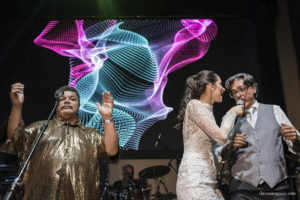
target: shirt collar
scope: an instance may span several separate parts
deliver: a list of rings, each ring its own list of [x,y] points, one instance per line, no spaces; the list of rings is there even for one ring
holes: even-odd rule
[[[76,122],[72,123],[72,124],[64,120],[56,115],[53,117],[53,120],[57,123],[58,127],[60,127],[64,125],[78,126],[83,129],[85,129],[85,127],[82,123],[81,120],[78,119]]]
[[[254,104],[249,108],[246,110],[244,111],[248,112],[249,110],[253,110],[253,112],[257,111],[259,107],[259,104],[257,100],[255,100]]]

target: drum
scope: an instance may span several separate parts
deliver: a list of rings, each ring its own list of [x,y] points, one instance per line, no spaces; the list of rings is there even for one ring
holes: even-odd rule
[[[124,188],[119,194],[119,198],[117,199],[122,200],[141,200],[145,199],[142,187],[140,185],[136,184],[131,184],[126,188]]]
[[[114,200],[116,199],[114,195],[113,196],[113,191],[112,191],[110,186],[106,183],[102,184],[100,184],[100,200]]]

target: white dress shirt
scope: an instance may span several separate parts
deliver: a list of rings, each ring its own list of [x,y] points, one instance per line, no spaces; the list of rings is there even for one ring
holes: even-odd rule
[[[256,101],[255,102],[250,108],[245,110],[247,120],[251,126],[252,127],[254,128],[257,120],[257,113],[259,106],[260,103]],[[282,123],[284,123],[288,125],[289,126],[293,126],[288,118],[282,109],[277,105],[273,105],[275,118],[279,125],[281,126]],[[222,148],[230,142],[228,139],[225,145],[218,144],[215,146],[214,153],[218,161],[218,162],[222,162],[221,153]],[[300,153],[296,153],[293,149],[293,145],[292,141],[288,140],[283,137],[283,139],[288,146],[289,151],[292,152],[292,153],[300,156]],[[299,138],[300,136],[300,134],[298,130],[295,130]]]
[[[282,122],[290,126],[292,126],[291,122],[289,120],[286,115],[280,107],[281,106],[275,105],[273,105],[274,111],[274,113],[276,120],[281,127]],[[250,115],[251,116],[247,117],[247,120],[254,129],[254,127],[256,123],[257,117],[257,113],[259,106],[259,104],[256,100],[255,102],[249,109],[245,110],[246,114],[248,111]]]
[[[254,128],[257,120],[257,113],[259,106],[259,104],[256,100],[255,103],[249,108],[245,110],[246,116],[247,121],[248,121],[252,128]],[[292,126],[291,122],[289,120],[286,115],[280,107],[281,106],[275,105],[273,105],[275,118],[279,125],[282,126],[281,124],[284,123],[289,126]],[[291,152],[295,153],[292,149],[293,145],[292,141],[288,140],[287,139],[283,137],[283,139],[287,144]],[[265,180],[261,179],[259,184],[263,184]],[[297,130],[297,134],[299,135],[299,133]]]
[[[259,106],[259,104],[256,100],[255,102],[250,108],[245,110],[246,114],[246,118],[250,125],[254,128],[257,120],[257,113]],[[279,125],[281,126],[282,123],[286,124],[289,126],[293,126],[288,118],[282,109],[277,105],[273,105],[275,118]],[[284,140],[291,149],[293,144],[290,140],[286,140],[285,138],[283,138]],[[296,131],[298,136],[300,136],[300,132]]]

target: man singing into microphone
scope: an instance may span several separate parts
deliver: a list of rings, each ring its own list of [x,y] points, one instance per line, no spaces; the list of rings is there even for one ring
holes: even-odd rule
[[[241,73],[232,76],[226,81],[225,86],[230,92],[230,96],[237,102],[240,100],[244,101],[245,117],[239,121],[240,125],[239,127],[240,131],[238,134],[232,133],[231,139],[224,146],[217,148],[215,152],[225,161],[235,158],[231,168],[232,178],[229,184],[229,191],[231,198],[235,200],[246,199],[290,199],[291,197],[288,193],[290,189],[287,178],[288,178],[283,146],[282,140],[287,143],[289,150],[294,153],[300,151],[300,141],[299,132],[294,128],[285,114],[279,106],[259,103],[256,99],[258,90],[256,81],[251,74]]]
[[[24,200],[93,200],[99,198],[100,180],[100,174],[99,161],[110,161],[110,157],[118,155],[118,138],[112,118],[113,100],[108,92],[102,93],[102,105],[96,102],[98,110],[104,121],[104,135],[95,129],[84,126],[78,118],[78,112],[80,104],[79,99],[79,94],[75,88],[67,86],[63,86],[58,90],[59,102],[56,112],[56,116],[50,121],[48,127],[44,133],[28,165],[23,177],[24,189]],[[20,83],[14,83],[12,87],[10,95],[12,106],[11,114],[6,125],[0,132],[2,138],[6,138],[5,144],[1,145],[1,150],[19,153],[21,166],[23,165],[34,144],[45,121],[39,121],[25,127],[21,115],[24,98],[24,85]]]

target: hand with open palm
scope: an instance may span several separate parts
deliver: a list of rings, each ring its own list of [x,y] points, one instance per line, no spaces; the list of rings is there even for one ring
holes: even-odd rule
[[[98,110],[99,114],[101,115],[104,120],[110,120],[112,119],[113,103],[113,99],[110,95],[110,93],[106,91],[107,92],[102,93],[102,105],[99,104],[101,103],[96,102],[96,103]]]

